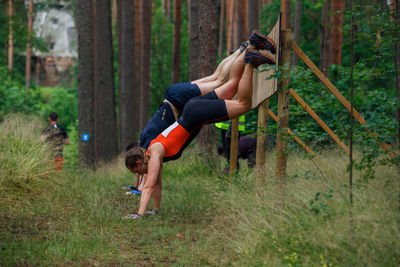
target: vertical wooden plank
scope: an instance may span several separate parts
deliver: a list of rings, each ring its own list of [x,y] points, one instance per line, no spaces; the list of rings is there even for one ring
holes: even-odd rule
[[[290,51],[291,31],[287,29],[282,29],[281,34],[282,39],[281,50],[281,59],[280,66],[286,66],[282,71],[282,80],[280,83],[280,89],[278,95],[278,121],[279,119],[277,134],[277,138],[276,151],[277,155],[276,166],[276,178],[282,179],[286,176],[287,156],[287,152],[288,144],[283,138],[288,135],[289,104],[289,94],[288,90],[289,82],[289,78],[286,74],[290,71],[290,67],[291,55]]]
[[[232,128],[231,135],[230,154],[230,174],[235,174],[237,169],[238,146],[239,133],[238,128],[239,125],[238,118],[234,118],[236,119],[232,119]]]
[[[268,118],[267,112],[269,108],[269,100],[267,99],[260,104],[258,108],[258,128],[257,135],[256,158],[256,179],[255,184],[256,190],[262,187],[265,183],[265,178],[266,172],[265,168],[267,152],[266,148],[267,146],[267,134],[262,131],[266,131]]]

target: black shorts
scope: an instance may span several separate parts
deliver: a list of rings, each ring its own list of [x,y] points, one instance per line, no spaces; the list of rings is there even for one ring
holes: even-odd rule
[[[183,112],[181,116],[178,120],[178,123],[184,127],[189,133],[196,132],[196,129],[201,128],[202,125],[214,122],[224,121],[228,119],[228,114],[225,102],[225,100],[212,98],[208,98],[213,95],[207,94],[207,95],[200,97],[195,98],[189,101],[185,106]],[[217,97],[213,91],[214,96]]]
[[[172,104],[180,111],[182,111],[185,105],[189,100],[193,98],[201,95],[201,92],[199,88],[196,84],[192,84],[189,82],[182,82],[180,83],[176,83],[171,85],[167,90],[165,94],[165,99],[169,101]]]

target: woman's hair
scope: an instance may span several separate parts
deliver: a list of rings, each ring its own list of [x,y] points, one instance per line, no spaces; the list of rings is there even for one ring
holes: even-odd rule
[[[137,166],[136,162],[140,160],[140,161],[144,162],[146,150],[142,147],[134,147],[127,151],[125,159],[125,163],[127,168],[133,168]]]

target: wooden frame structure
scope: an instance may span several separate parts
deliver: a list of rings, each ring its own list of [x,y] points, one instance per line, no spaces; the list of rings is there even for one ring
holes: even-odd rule
[[[293,51],[313,72],[338,100],[352,115],[360,124],[365,125],[364,128],[376,138],[377,134],[367,129],[365,120],[355,108],[351,108],[351,104],[308,57],[292,39],[290,30],[279,28],[279,37],[273,36],[279,39],[280,46],[277,54],[279,65],[282,66],[288,65],[282,71],[282,78],[279,86],[280,88],[278,96],[278,117],[269,109],[269,102],[268,98],[276,92],[276,88],[271,89],[271,81],[268,85],[265,81],[265,74],[256,78],[256,83],[252,85],[260,87],[269,92],[267,98],[261,101],[258,99],[256,103],[258,106],[258,128],[263,129],[267,127],[267,123],[268,115],[278,123],[276,151],[276,178],[284,178],[286,175],[287,153],[287,144],[283,140],[283,135],[289,135],[304,148],[306,152],[315,157],[315,154],[304,142],[294,135],[292,130],[288,127],[289,107],[289,95],[291,95],[302,107],[329,135],[345,152],[348,156],[350,152],[348,147],[295,91],[291,87],[289,90],[289,76],[284,74],[290,72],[290,67],[291,51]],[[266,136],[258,133],[257,138],[256,167],[256,187],[262,186],[265,178],[266,150],[264,149],[266,141]],[[236,157],[230,161],[235,163],[237,159],[237,146],[231,146],[231,151],[236,151]],[[380,143],[383,150],[390,151],[390,146],[385,143]],[[235,171],[235,167],[230,170]]]

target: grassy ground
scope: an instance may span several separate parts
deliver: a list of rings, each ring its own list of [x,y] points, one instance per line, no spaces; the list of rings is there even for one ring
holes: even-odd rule
[[[67,166],[62,172],[54,172],[46,149],[38,140],[40,125],[33,119],[25,120],[19,117],[11,117],[0,124],[0,266],[23,265],[157,265],[197,265],[334,266],[399,266],[400,262],[400,194],[399,171],[393,166],[378,167],[376,178],[367,182],[359,179],[359,173],[355,173],[354,206],[350,207],[346,167],[348,159],[339,151],[324,152],[321,156],[321,173],[309,159],[303,158],[303,152],[290,154],[288,176],[282,183],[274,179],[274,163],[267,166],[266,186],[258,197],[254,192],[254,174],[245,168],[245,162],[241,163],[242,170],[236,177],[228,178],[212,171],[199,161],[195,150],[191,149],[184,154],[182,159],[165,165],[162,211],[159,215],[136,221],[128,221],[121,219],[125,215],[138,209],[138,198],[134,196],[125,196],[121,187],[132,183],[133,175],[127,172],[120,159],[96,172],[78,170]],[[275,162],[271,152],[268,157],[268,162]]]

